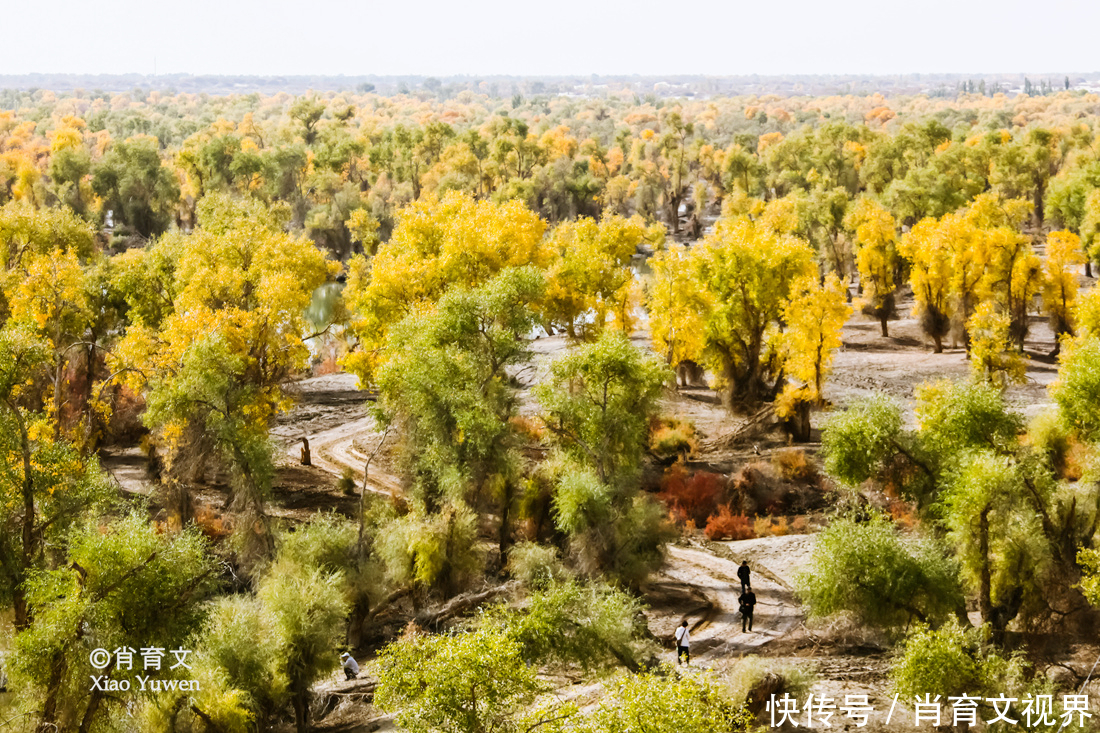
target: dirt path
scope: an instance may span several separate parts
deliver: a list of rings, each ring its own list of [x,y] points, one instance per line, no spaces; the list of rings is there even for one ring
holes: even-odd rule
[[[654,580],[656,585],[680,588],[697,602],[681,607],[681,613],[657,611],[650,616],[650,627],[660,639],[671,639],[674,628],[685,618],[691,623],[693,662],[710,667],[728,657],[755,651],[768,643],[784,637],[803,623],[804,614],[793,590],[794,576],[808,559],[814,543],[813,535],[789,535],[693,546],[673,545],[669,547],[667,561]],[[752,571],[752,586],[757,599],[752,632],[742,632],[738,601],[741,591],[737,570],[741,560],[747,560]]]
[[[349,468],[358,481],[362,482],[366,461],[382,440],[383,436],[376,428],[373,418],[364,417],[308,436],[313,465],[334,475],[340,476]],[[376,459],[370,468],[368,490],[389,496],[402,493],[400,479],[385,472],[380,468]],[[287,447],[287,453],[296,461],[300,455],[300,443],[294,443]],[[392,434],[387,440],[393,440]]]
[[[353,374],[338,373],[301,380],[294,385],[299,404],[280,418],[270,434],[284,445],[289,460],[296,464],[300,460],[301,438],[309,439],[312,465],[339,478],[349,468],[357,481],[362,482],[365,462],[381,441],[382,436],[366,409],[375,394],[357,389],[357,379]],[[371,462],[369,490],[382,494],[401,493],[400,480],[385,470],[382,452]],[[391,433],[386,446],[392,446],[394,437]]]

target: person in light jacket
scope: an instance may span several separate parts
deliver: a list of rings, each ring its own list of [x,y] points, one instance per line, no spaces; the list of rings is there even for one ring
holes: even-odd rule
[[[684,620],[681,625],[676,630],[675,635],[677,647],[677,665],[681,664],[681,658],[686,664],[690,665],[690,632],[688,626],[688,621]]]
[[[355,679],[359,672],[359,667],[355,659],[349,654],[345,652],[341,656],[341,660],[343,664],[343,668],[347,680]]]

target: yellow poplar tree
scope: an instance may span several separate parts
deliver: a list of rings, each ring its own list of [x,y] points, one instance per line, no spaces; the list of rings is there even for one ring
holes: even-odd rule
[[[362,384],[371,384],[376,369],[385,359],[382,349],[390,327],[418,308],[435,303],[450,284],[477,286],[505,268],[532,265],[545,268],[550,256],[543,242],[545,222],[521,202],[513,200],[503,204],[475,200],[467,195],[452,191],[440,199],[427,195],[398,213],[398,224],[390,240],[379,246],[376,255],[369,260],[362,256],[352,257],[344,297],[352,318],[349,331],[359,341],[356,350],[345,358],[344,367],[359,377]]]
[[[979,287],[979,296],[981,300],[993,299],[1010,319],[1010,337],[1021,350],[1028,331],[1027,311],[1042,285],[1042,263],[1032,250],[1029,238],[1020,232],[1019,228],[1032,211],[1030,202],[1017,199],[1002,199],[993,194],[978,195],[964,213],[967,219],[979,232],[978,246],[982,248],[986,264],[984,275]]]
[[[916,300],[919,319],[923,330],[933,341],[935,353],[943,353],[943,339],[949,332],[955,305],[952,289],[953,270],[951,248],[938,221],[930,217],[922,220],[901,238],[898,251],[910,262],[910,284]]]
[[[681,244],[673,242],[658,250],[649,261],[652,272],[646,287],[646,304],[649,315],[651,339],[656,353],[664,355],[667,363],[676,370],[684,361],[701,362],[704,344],[702,314],[705,310],[705,294],[693,274],[689,251]]]
[[[794,285],[790,299],[783,308],[784,318],[787,327],[784,334],[785,352],[784,367],[788,377],[799,382],[789,381],[775,402],[778,416],[789,419],[794,437],[799,440],[808,440],[810,432],[809,415],[810,407],[823,405],[823,384],[831,366],[835,351],[842,343],[841,329],[853,311],[846,301],[848,286],[831,272],[822,286],[815,277],[802,278]]]
[[[549,249],[556,256],[550,266],[544,306],[544,315],[548,323],[565,329],[571,338],[587,338],[597,336],[606,325],[610,315],[624,332],[632,329],[632,310],[637,305],[638,295],[630,262],[639,245],[647,241],[663,242],[664,230],[660,225],[647,228],[641,217],[610,216],[598,221],[583,217],[574,222],[565,222],[554,228],[549,237]]]
[[[951,254],[951,288],[956,302],[956,317],[960,324],[964,342],[969,353],[971,345],[969,330],[970,320],[980,300],[983,282],[985,282],[988,253],[980,233],[976,226],[965,217],[958,214],[947,214],[940,221],[941,235],[947,243]]]
[[[996,304],[991,301],[984,301],[979,305],[968,323],[968,330],[971,340],[971,371],[976,378],[985,380],[1002,387],[1012,383],[1023,383],[1026,379],[1026,368],[1021,355],[1012,345],[1010,337],[1010,319],[1008,315],[998,311]]]
[[[290,406],[283,386],[289,377],[307,367],[310,353],[305,343],[309,328],[304,316],[314,291],[338,272],[340,268],[307,240],[282,232],[273,222],[246,216],[234,217],[235,224],[214,220],[200,204],[200,222],[210,225],[191,234],[170,233],[142,252],[140,262],[128,262],[124,295],[135,307],[135,320],[117,351],[117,369],[125,369],[131,386],[144,391],[147,403],[146,424],[155,430],[168,453],[170,471],[178,456],[196,460],[201,467],[205,448],[212,449],[229,469],[233,479],[235,507],[259,516],[274,471],[268,431],[275,413]],[[146,291],[159,289],[161,297],[171,301],[166,310],[151,309],[142,299]]]
[[[779,234],[746,218],[718,220],[712,234],[693,247],[691,257],[696,277],[704,291],[706,308],[702,315],[704,323],[704,357],[716,379],[716,387],[723,392],[723,403],[731,410],[739,405],[750,407],[775,396],[775,384],[782,367],[780,327],[783,307],[795,282],[816,272],[812,247],[796,237]]]
[[[1046,274],[1043,284],[1043,306],[1050,320],[1050,324],[1056,339],[1055,353],[1059,351],[1061,337],[1074,332],[1074,309],[1078,288],[1077,269],[1085,263],[1085,256],[1079,238],[1070,231],[1053,231],[1047,236],[1046,249]]]
[[[1078,335],[1087,334],[1094,336],[1100,336],[1100,288],[1094,287],[1083,294],[1077,299],[1074,309],[1074,321]]]
[[[853,232],[857,248],[856,262],[867,301],[879,319],[883,337],[888,335],[888,320],[894,309],[894,294],[896,287],[894,277],[898,262],[896,248],[896,226],[894,218],[887,210],[869,198],[860,199],[844,218],[844,225]]]
[[[841,281],[834,273],[829,273],[822,284],[815,278],[804,278],[794,285],[790,299],[784,306],[786,355],[785,368],[787,374],[812,389],[815,404],[821,404],[824,380],[830,370],[834,352],[842,344],[841,329],[852,313],[852,308],[846,303],[847,283]]]

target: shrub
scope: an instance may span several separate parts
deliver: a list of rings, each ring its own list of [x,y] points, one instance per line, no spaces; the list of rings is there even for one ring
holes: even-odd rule
[[[337,480],[336,487],[338,491],[347,496],[352,496],[356,494],[357,485],[356,478],[353,471],[349,468],[345,467],[339,479]]]
[[[1081,590],[1092,605],[1100,606],[1100,549],[1082,549],[1078,556],[1078,564],[1084,569]]]
[[[775,452],[772,458],[772,464],[781,477],[789,481],[800,483],[815,483],[818,477],[818,469],[805,451],[797,448],[785,448]]]
[[[661,483],[662,492],[657,496],[670,507],[681,522],[692,521],[697,526],[704,525],[709,517],[718,511],[719,501],[723,492],[723,478],[717,474],[699,470],[690,476],[680,463],[667,469]]]
[[[907,636],[900,654],[892,666],[891,675],[895,691],[906,698],[929,694],[945,696],[965,694],[982,696],[983,692],[1012,695],[1022,699],[1025,691],[1042,692],[1042,683],[1028,682],[1028,665],[1019,654],[1004,657],[983,642],[983,632],[987,629],[963,628],[955,619],[934,631],[921,624]]]
[[[466,506],[446,506],[440,513],[429,515],[410,513],[404,516],[391,518],[380,525],[375,540],[375,549],[385,568],[388,579],[396,585],[414,584],[423,589],[440,591],[445,597],[450,597],[466,586],[471,578],[476,577],[484,568],[484,559],[477,543],[477,516]]]
[[[510,424],[514,427],[517,433],[533,443],[540,443],[544,441],[548,435],[545,427],[541,420],[531,417],[522,415],[518,415],[509,419]]]
[[[663,562],[663,545],[674,533],[666,521],[664,508],[651,497],[633,489],[617,491],[600,481],[593,471],[586,467],[573,465],[567,467],[558,478],[552,507],[557,528],[568,535],[571,563],[583,574],[607,573],[630,585],[635,585]]]
[[[744,515],[734,515],[728,507],[722,507],[718,514],[713,516],[707,521],[704,533],[708,539],[715,541],[722,540],[737,540],[750,539],[756,536],[748,518]]]
[[[540,588],[550,583],[566,580],[570,576],[555,548],[531,542],[522,542],[513,546],[508,552],[508,572],[529,588]]]
[[[1080,480],[1083,474],[1083,466],[1087,459],[1084,455],[1087,451],[1077,438],[1069,433],[1059,414],[1053,410],[1047,410],[1034,417],[1028,425],[1027,441],[1045,454],[1061,479],[1073,481]]]
[[[232,521],[227,521],[225,516],[217,513],[207,504],[199,504],[195,510],[193,521],[200,531],[211,540],[216,541],[224,539],[233,533]]]
[[[538,678],[536,669],[524,662],[521,644],[509,636],[505,629],[486,624],[476,631],[450,635],[410,635],[384,649],[379,656],[378,681],[375,704],[382,709],[395,712],[398,725],[412,733],[447,731],[454,733],[477,733],[490,730],[520,730],[537,728],[538,719],[529,711],[537,696],[547,690],[547,685]]]
[[[535,665],[548,665],[555,669],[580,668],[587,670],[608,670],[625,666],[635,669],[640,667],[642,659],[656,651],[643,620],[642,606],[635,596],[621,589],[601,583],[586,584],[570,582],[551,582],[528,597],[524,608],[517,610],[505,605],[493,607],[483,616],[483,624],[494,622],[503,628],[510,638],[520,643],[524,660]]]
[[[657,421],[656,427],[651,428],[649,443],[650,451],[660,459],[670,460],[690,454],[696,448],[694,428],[689,422],[673,419]]]
[[[729,486],[734,508],[744,514],[754,514],[760,512],[773,512],[782,507],[785,492],[770,463],[757,461],[742,467],[740,471],[731,478]]]
[[[625,731],[667,730],[682,733],[724,733],[748,730],[751,724],[751,717],[743,706],[734,702],[708,674],[698,677],[681,677],[669,668],[662,668],[653,672],[636,675],[624,675],[609,687],[608,694],[592,712],[587,714],[582,723],[572,728],[580,733],[618,733]]]
[[[218,599],[212,606],[196,657],[196,671],[199,676],[220,682],[218,687],[238,692],[239,704],[255,717],[261,727],[266,725],[268,719],[289,701],[288,679],[277,655],[272,653],[271,645],[279,636],[274,616],[254,596],[230,596]],[[200,707],[206,714],[214,716],[216,711],[207,704]],[[232,712],[235,706],[229,705],[226,713]]]
[[[757,537],[770,536],[784,536],[790,534],[791,530],[786,517],[772,518],[765,516],[755,518],[753,525],[753,529]]]
[[[887,506],[887,510],[895,524],[904,529],[909,529],[915,527],[919,521],[918,517],[913,508],[909,503],[895,499],[888,502]]]
[[[795,698],[804,699],[809,692],[814,681],[813,675],[803,666],[782,664],[755,656],[748,656],[737,660],[733,667],[723,676],[722,684],[731,700],[744,702],[749,711],[758,716],[764,710],[770,694],[762,694],[767,687],[767,693],[774,692],[779,698],[785,693]]]

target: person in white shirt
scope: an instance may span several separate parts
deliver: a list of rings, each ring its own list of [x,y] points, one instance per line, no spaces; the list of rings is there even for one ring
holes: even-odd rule
[[[345,652],[341,656],[343,667],[347,680],[355,679],[357,676],[359,671],[359,667],[355,659]]]
[[[675,635],[677,646],[677,663],[679,666],[682,658],[686,664],[690,665],[690,632],[688,626],[688,621],[684,620],[681,625],[675,630]]]

